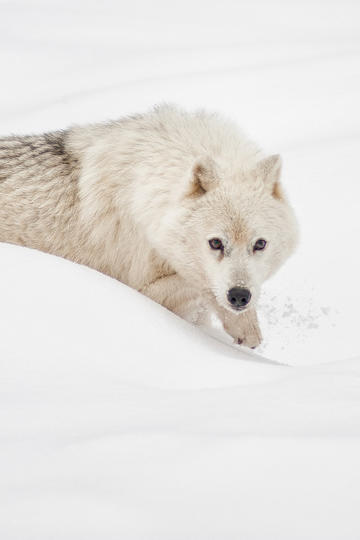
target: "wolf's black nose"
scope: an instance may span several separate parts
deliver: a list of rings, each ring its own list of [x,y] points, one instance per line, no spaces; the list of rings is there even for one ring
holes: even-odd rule
[[[249,303],[251,298],[251,294],[249,290],[244,288],[236,287],[234,287],[228,291],[227,296],[229,302],[235,309],[239,309],[243,308]]]

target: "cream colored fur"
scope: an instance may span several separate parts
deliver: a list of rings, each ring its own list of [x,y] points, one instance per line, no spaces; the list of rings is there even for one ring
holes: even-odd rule
[[[297,237],[295,218],[279,184],[280,160],[278,156],[264,158],[258,148],[232,124],[216,115],[203,112],[188,113],[171,106],[162,106],[148,113],[105,124],[71,128],[67,131],[27,137],[9,137],[0,139],[0,241],[15,243],[52,253],[89,266],[116,278],[143,293],[189,321],[205,325],[211,312],[216,312],[228,333],[237,341],[254,348],[261,340],[255,309],[261,285],[286,259],[294,249]],[[227,290],[237,285],[247,287],[253,296],[247,310],[237,313],[227,301]],[[214,237],[223,239],[223,252],[211,250],[208,241]],[[263,237],[268,245],[263,252],[253,252],[254,241]]]

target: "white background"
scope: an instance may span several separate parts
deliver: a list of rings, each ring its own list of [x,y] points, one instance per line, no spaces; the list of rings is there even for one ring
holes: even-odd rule
[[[268,152],[281,152],[284,162],[283,180],[300,222],[301,244],[296,254],[265,287],[259,310],[266,342],[256,354],[229,347],[201,333],[134,291],[98,273],[57,258],[12,246],[0,245],[1,280],[0,285],[0,535],[2,539],[238,540],[359,539],[360,445],[359,271],[360,9],[359,2],[225,1],[221,2],[87,1],[0,1],[0,129],[2,134],[39,132],[141,112],[165,100],[192,109],[199,107],[217,110],[234,119]]]

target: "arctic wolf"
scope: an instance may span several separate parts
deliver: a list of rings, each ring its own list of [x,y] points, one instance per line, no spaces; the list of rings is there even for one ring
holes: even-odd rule
[[[171,106],[161,106],[148,113],[101,124],[78,127],[41,135],[17,137],[13,136],[0,139],[0,240],[42,250],[94,268],[119,280],[143,293],[180,316],[198,325],[206,325],[211,313],[216,313],[228,333],[239,343],[254,347],[262,341],[255,310],[262,283],[289,257],[296,244],[297,232],[295,217],[279,183],[281,164],[279,155],[264,157],[257,146],[246,138],[231,122],[203,111],[188,113]]]

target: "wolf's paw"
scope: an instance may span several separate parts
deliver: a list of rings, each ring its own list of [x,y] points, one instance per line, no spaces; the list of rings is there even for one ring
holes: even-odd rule
[[[255,334],[250,334],[240,338],[234,339],[234,343],[241,345],[254,349],[261,344],[262,340],[262,336],[259,328],[259,331]]]
[[[224,327],[225,331],[234,338],[234,343],[248,347],[253,349],[260,345],[262,340],[262,336],[257,317],[255,309],[250,309],[245,312],[236,316],[225,315]]]

